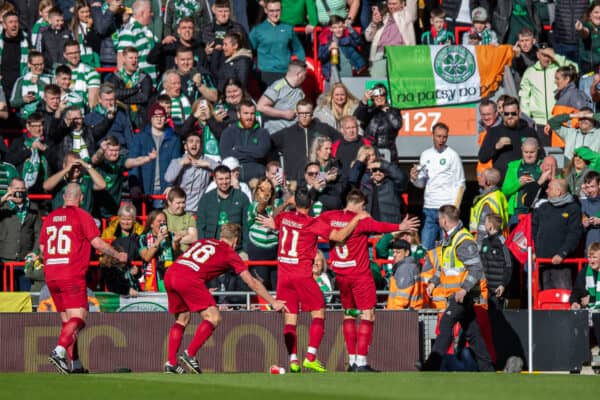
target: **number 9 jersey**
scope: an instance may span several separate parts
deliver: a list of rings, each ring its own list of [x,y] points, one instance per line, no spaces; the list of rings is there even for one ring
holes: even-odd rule
[[[91,254],[91,241],[96,237],[100,236],[99,230],[90,214],[78,207],[68,206],[57,209],[48,215],[42,226],[40,236],[40,244],[43,248],[44,271],[46,281],[57,280],[84,279],[88,267]]]

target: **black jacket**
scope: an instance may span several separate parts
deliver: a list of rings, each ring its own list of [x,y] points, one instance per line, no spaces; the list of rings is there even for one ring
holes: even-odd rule
[[[64,64],[65,60],[63,54],[64,45],[68,40],[72,39],[72,33],[66,27],[59,31],[49,28],[42,33],[41,38],[41,48],[45,63],[45,72],[51,74],[52,74],[55,63]]]
[[[545,200],[540,201],[538,207],[534,209],[532,224],[532,234],[534,239],[535,253],[538,258],[551,258],[555,255],[559,255],[563,258],[570,256],[577,248],[583,232],[580,206],[575,201],[571,195],[568,195],[566,200],[557,205]]]
[[[302,174],[302,178],[298,180],[298,187],[303,187],[309,189],[309,195],[314,203],[318,201],[323,204],[323,211],[341,209],[343,206],[346,188],[346,179],[343,175],[339,174],[336,180],[331,182],[327,182],[324,188],[320,191],[313,188],[309,188]],[[341,172],[341,164],[336,160],[331,159],[328,164],[326,170],[330,170],[332,168],[336,168]]]
[[[317,119],[313,119],[308,128],[302,128],[298,123],[274,133],[271,137],[271,141],[273,149],[282,154],[285,172],[288,179],[292,180],[303,178],[304,168],[308,160],[308,154],[315,138],[319,136],[326,136],[331,138],[333,143],[341,137],[337,130],[330,126],[321,122]]]
[[[38,104],[36,111],[42,114],[44,118],[44,135],[47,139],[51,133],[58,129],[62,119],[55,118],[55,112],[48,112],[46,109],[46,104],[42,99]]]
[[[369,140],[376,147],[380,149],[388,149],[391,153],[391,161],[395,161],[397,157],[397,153],[395,141],[398,133],[398,130],[402,128],[402,116],[400,110],[396,108],[390,108],[386,111],[374,106],[369,106],[360,101],[354,113],[363,128],[365,138]]]
[[[574,28],[577,21],[582,19],[590,3],[586,0],[557,0],[554,2],[555,6],[555,17],[553,25],[554,39],[556,43],[576,45],[579,43],[579,34]]]
[[[102,65],[108,64],[112,64],[116,65],[117,61],[116,51],[112,37],[112,35],[120,29],[123,26],[122,13],[114,13],[108,9],[103,14],[101,6],[97,6],[90,9],[93,25],[92,29],[97,35],[100,42],[100,49],[99,53],[100,59]]]
[[[72,131],[63,121],[57,129],[50,133],[47,139],[48,148],[46,152],[49,169],[49,176],[61,170],[64,157],[73,147],[73,142]],[[91,157],[96,149],[95,143],[98,138],[94,138],[91,132],[87,127],[83,126],[82,129],[82,136]]]
[[[575,280],[569,301],[569,304],[577,303],[581,304],[581,299],[589,295],[589,293],[586,287],[586,273],[587,267],[584,266],[579,272]],[[593,275],[594,281],[598,281],[598,271],[592,271]]]
[[[133,123],[135,127],[139,128],[144,127],[147,123],[147,114],[146,110],[148,106],[148,102],[153,90],[153,84],[151,78],[145,72],[140,72],[139,84],[129,89],[125,87],[125,82],[116,74],[112,74],[107,78],[107,82],[111,83],[115,88],[116,99],[128,106],[132,105],[136,105],[138,109],[137,113],[137,117]]]
[[[243,90],[247,90],[248,79],[253,67],[252,51],[245,49],[241,49],[229,58],[223,61],[223,63],[217,72],[217,87],[220,93],[224,93],[225,85],[228,79],[233,78],[237,79],[241,82]]]
[[[356,161],[351,168],[348,178],[348,183],[353,186],[360,189],[367,197],[367,209],[373,218],[380,221],[392,223],[400,223],[401,221],[403,212],[406,207],[401,195],[407,191],[409,179],[406,173],[395,164],[384,161],[381,161],[381,168],[384,172],[385,176],[380,184],[376,185],[370,177],[370,174],[366,173],[366,164],[360,161]],[[377,198],[377,204],[374,202]]]
[[[512,270],[512,263],[510,255],[505,245],[505,240],[501,233],[486,237],[482,241],[480,255],[487,282],[488,289],[493,293],[495,289],[502,285],[506,288],[510,281]]]
[[[536,133],[532,128],[530,128],[524,120],[520,120],[517,128],[510,128],[502,124],[490,129],[481,146],[478,155],[479,162],[485,163],[492,159],[493,167],[499,170],[504,178],[509,162],[522,158],[521,145],[523,139],[529,137],[537,138]],[[496,144],[501,137],[509,137],[511,140],[511,145],[505,146],[499,150],[496,149]],[[542,148],[540,148],[540,154],[541,158],[545,154]]]
[[[218,26],[216,22],[213,22],[205,26],[202,32],[202,41],[204,45],[214,42],[217,46],[222,44],[223,37],[217,37],[217,32],[224,32],[228,33],[232,32],[236,32],[240,34],[242,39],[242,44],[241,42],[239,48],[250,48],[250,42],[246,31],[242,25],[230,19],[226,25],[222,26]],[[209,71],[215,76],[217,76],[220,67],[224,61],[224,56],[222,50],[216,50],[208,57],[209,61]]]

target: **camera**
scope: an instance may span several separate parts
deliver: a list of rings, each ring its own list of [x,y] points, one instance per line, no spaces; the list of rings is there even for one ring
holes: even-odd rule
[[[13,197],[16,198],[22,199],[26,197],[26,192],[24,191],[18,191],[13,193]]]
[[[375,88],[374,90],[373,88],[372,95],[375,96],[381,96],[385,94],[384,90],[381,88]]]

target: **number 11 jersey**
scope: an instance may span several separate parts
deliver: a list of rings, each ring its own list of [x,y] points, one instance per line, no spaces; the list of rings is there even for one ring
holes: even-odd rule
[[[312,267],[315,256],[319,236],[328,239],[331,229],[328,224],[324,223],[320,218],[314,218],[296,211],[282,212],[275,217],[275,227],[279,232],[278,259],[278,274],[284,274],[289,277],[312,277]]]

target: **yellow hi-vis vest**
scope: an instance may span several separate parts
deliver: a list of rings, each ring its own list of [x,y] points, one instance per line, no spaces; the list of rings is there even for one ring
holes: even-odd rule
[[[400,288],[397,284],[395,277],[393,275],[390,280],[389,295],[386,309],[396,310],[403,309],[412,309],[417,310],[423,308],[423,304],[422,289],[420,279],[417,278],[413,284],[409,286]]]
[[[483,210],[487,204],[492,211],[492,212],[501,216],[503,221],[501,231],[506,230],[508,223],[508,203],[504,194],[498,189],[476,198],[476,201],[471,210],[470,217],[469,230],[474,234],[480,230],[485,231],[484,225],[485,221],[481,218]]]
[[[423,308],[432,308],[441,310],[446,308],[447,304],[445,290],[440,286],[434,288],[431,297],[426,294],[426,289],[429,284],[431,279],[435,274],[436,270],[440,267],[440,263],[442,256],[442,250],[441,246],[439,246],[430,250],[426,253],[424,266],[421,271],[420,278],[421,288],[423,296]]]
[[[463,262],[457,257],[456,250],[464,241],[469,240],[474,241],[473,235],[470,234],[464,227],[454,233],[448,246],[442,246],[442,253],[440,273],[440,285],[443,289],[444,287],[446,298],[460,290],[464,281],[468,277],[468,272],[464,266]],[[480,290],[479,282],[477,282],[474,289]]]

